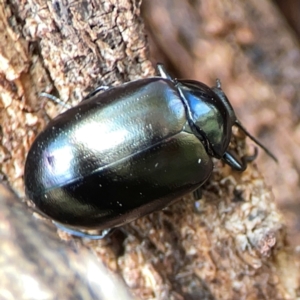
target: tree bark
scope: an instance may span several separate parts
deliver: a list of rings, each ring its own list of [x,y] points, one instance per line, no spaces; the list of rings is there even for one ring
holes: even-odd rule
[[[299,271],[295,262],[299,263],[297,256],[288,246],[284,221],[274,202],[272,193],[254,164],[250,165],[244,173],[236,173],[216,159],[212,177],[203,188],[203,199],[195,204],[188,196],[162,211],[151,214],[117,230],[111,237],[100,241],[75,241],[79,248],[88,247],[93,250],[105,265],[122,277],[133,295],[139,299],[296,299],[299,286]],[[2,143],[1,148],[1,174],[20,195],[24,196],[22,173],[26,154],[34,138],[50,118],[62,111],[61,107],[39,97],[39,93],[46,91],[74,105],[98,85],[114,85],[155,74],[148,57],[148,48],[140,15],[140,2],[136,0],[110,1],[45,1],[0,3],[0,70]],[[296,84],[297,69],[291,57],[282,57],[281,50],[291,51],[297,49],[278,13],[268,1],[250,1],[244,2],[208,0],[204,1],[151,1],[144,2],[144,16],[149,25],[152,15],[151,39],[156,41],[157,50],[176,75],[212,83],[217,76],[222,79],[224,89],[236,110],[251,131],[260,130],[267,144],[278,150],[272,135],[279,127],[286,132],[282,140],[290,145],[288,130],[276,122],[278,114],[285,106],[287,96],[278,89],[272,90],[277,80],[287,81],[279,71],[281,63],[288,63],[290,67],[289,80]],[[260,153],[259,165],[265,170],[283,170],[290,172],[291,165],[284,161],[284,165],[277,166]],[[242,155],[248,152],[243,135],[236,130],[232,146]],[[281,35],[285,38],[278,47],[276,36]],[[279,97],[285,97],[285,101],[271,102]],[[69,239],[67,235],[60,233],[62,238]],[[270,111],[270,106],[275,107],[275,112]],[[253,101],[260,98],[260,103]]]
[[[278,158],[280,163],[276,166],[261,150],[256,162],[273,191],[276,201],[285,214],[286,221],[289,229],[289,241],[295,246],[300,245],[299,222],[300,207],[298,199],[300,198],[299,172],[300,168],[299,101],[300,56],[299,43],[294,34],[271,1],[251,1],[241,2],[229,0],[221,1],[217,0],[209,1],[173,1],[145,1],[144,9],[150,44],[153,61],[158,60],[165,62],[169,65],[169,69],[174,69],[177,76],[197,79],[214,85],[215,78],[220,78],[225,92],[233,105],[238,116],[247,128],[266,145]],[[285,10],[292,10],[297,14],[297,7],[291,5],[292,1],[284,1]],[[158,7],[162,13],[157,13]]]

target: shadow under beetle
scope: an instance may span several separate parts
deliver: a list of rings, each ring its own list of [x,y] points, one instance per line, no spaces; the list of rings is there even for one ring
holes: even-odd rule
[[[221,159],[235,170],[242,171],[246,169],[247,163],[255,158],[257,153],[252,156],[238,157],[228,149],[232,133],[232,126],[236,125],[273,158],[277,160],[266,148],[250,135],[237,119],[233,109],[222,89],[218,80],[216,87],[210,88],[203,83],[191,80],[173,80],[160,63],[158,69],[161,76],[134,81],[110,88],[100,87],[101,93],[96,90],[79,104],[56,117],[36,138],[27,156],[24,179],[27,196],[33,201],[40,212],[53,220],[56,225],[74,235],[92,238],[102,238],[108,229],[121,226],[151,212],[162,209],[187,193],[194,191],[194,195],[198,195],[199,188],[210,176],[213,168],[212,157]],[[95,229],[104,230],[103,235],[90,235],[82,232],[78,229]]]

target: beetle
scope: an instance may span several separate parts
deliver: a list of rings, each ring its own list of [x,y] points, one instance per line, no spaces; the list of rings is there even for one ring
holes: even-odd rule
[[[276,160],[272,153],[251,135],[247,131],[237,119],[230,103],[223,91],[218,80],[216,86],[211,88],[198,81],[173,79],[167,72],[162,64],[157,65],[160,76],[137,80],[115,87],[101,87],[93,92],[78,105],[57,116],[46,127],[36,138],[29,152],[26,160],[24,176],[26,194],[40,212],[53,220],[57,226],[75,235],[100,239],[102,235],[85,234],[81,230],[95,229],[103,230],[103,237],[108,229],[118,227],[154,211],[162,209],[187,193],[194,191],[195,198],[199,198],[199,190],[212,173],[213,167],[212,157],[221,159],[235,170],[242,171],[246,169],[247,163],[256,158],[257,150],[253,156],[239,157],[228,148],[232,134],[232,126],[237,126],[269,155]]]

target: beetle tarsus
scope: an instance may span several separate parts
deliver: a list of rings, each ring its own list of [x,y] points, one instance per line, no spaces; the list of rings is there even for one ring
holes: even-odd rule
[[[59,229],[64,231],[69,234],[77,237],[86,238],[94,240],[101,239],[105,238],[108,234],[112,232],[112,230],[111,228],[103,230],[101,234],[91,234],[83,232],[82,231],[70,228],[54,221],[52,221],[55,226]]]
[[[258,154],[258,148],[256,147],[254,147],[254,154],[252,155],[247,155],[242,157],[241,159],[245,165],[246,164],[249,163],[253,161],[257,158]]]

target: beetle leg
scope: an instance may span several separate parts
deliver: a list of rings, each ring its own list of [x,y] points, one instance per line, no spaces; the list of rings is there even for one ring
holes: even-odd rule
[[[101,91],[105,91],[111,88],[110,86],[98,86],[98,87],[89,93],[82,101],[84,101],[94,96]]]
[[[159,63],[158,63],[156,67],[159,74],[162,78],[167,79],[173,81],[173,79],[166,70],[163,64]]]
[[[112,232],[112,229],[107,229],[103,230],[101,234],[99,235],[90,234],[83,232],[82,231],[70,228],[54,221],[51,222],[59,229],[71,235],[83,238],[93,239],[92,240],[102,239]]]
[[[193,196],[195,201],[200,200],[202,197],[202,190],[203,189],[199,188],[194,191],[193,192]]]
[[[253,155],[249,156],[243,156],[242,158],[238,158],[234,153],[230,151],[226,151],[222,158],[229,166],[238,171],[243,171],[247,168],[247,164],[250,162],[252,162],[256,158],[258,154],[258,150],[256,146],[255,148],[255,151]]]
[[[60,99],[53,95],[49,94],[45,92],[43,92],[38,95],[41,97],[45,97],[51,100],[55,103],[60,105],[66,108],[66,109],[70,109],[72,107],[69,104],[65,103]]]

